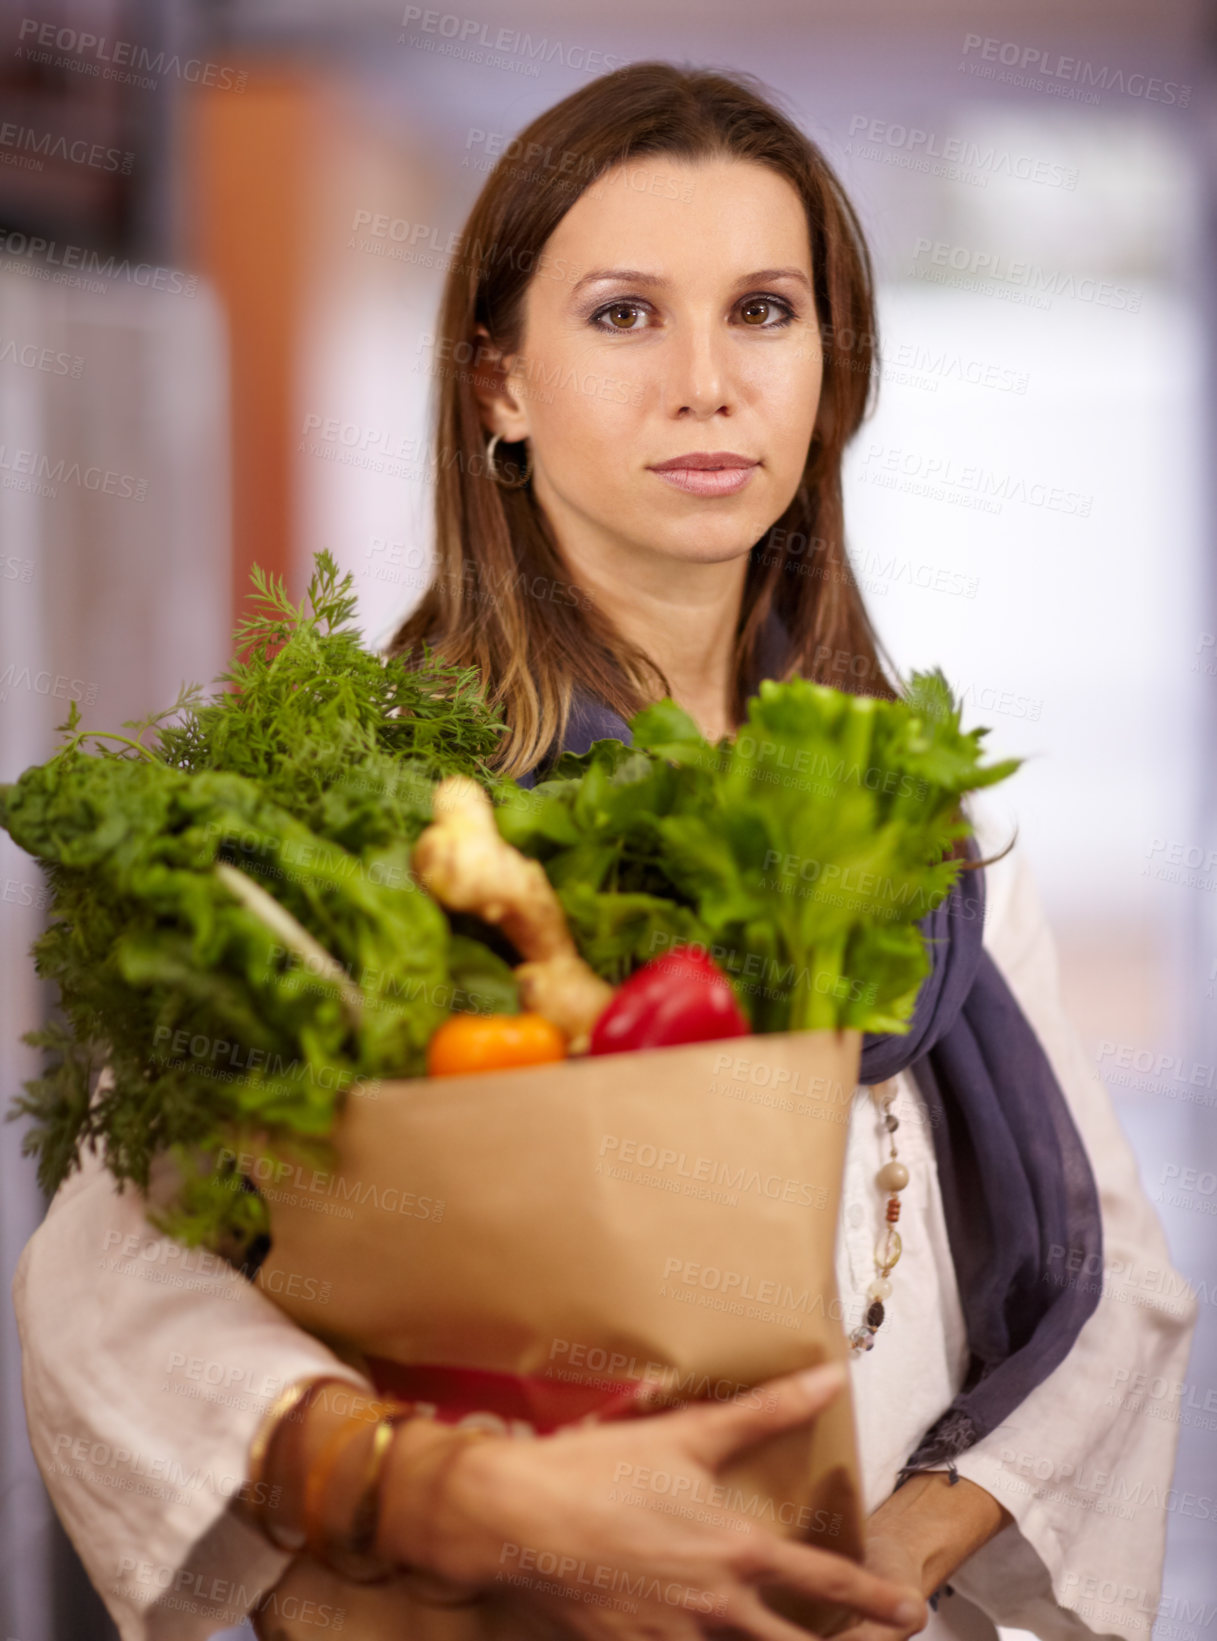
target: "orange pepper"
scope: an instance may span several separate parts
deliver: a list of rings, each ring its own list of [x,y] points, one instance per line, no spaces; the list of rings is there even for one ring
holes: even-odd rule
[[[513,1015],[452,1014],[432,1035],[427,1048],[427,1071],[433,1077],[471,1073],[561,1060],[566,1057],[566,1040],[556,1025],[540,1014],[526,1012]]]

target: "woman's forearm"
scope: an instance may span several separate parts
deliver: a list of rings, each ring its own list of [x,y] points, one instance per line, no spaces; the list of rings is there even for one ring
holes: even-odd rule
[[[775,1583],[909,1634],[925,1623],[925,1609],[911,1577],[889,1577],[841,1556],[763,1531],[745,1514],[723,1510],[723,1520],[691,1525],[664,1517],[642,1522],[637,1504],[621,1497],[617,1478],[646,1470],[685,1477],[697,1488],[713,1486],[717,1470],[735,1452],[819,1416],[844,1385],[843,1369],[826,1367],[765,1382],[757,1406],[744,1396],[728,1404],[695,1405],[563,1431],[541,1440],[471,1439],[490,1432],[411,1417],[394,1427],[379,1470],[369,1438],[384,1407],[363,1393],[364,1412],[353,1412],[351,1391],[302,1382],[306,1400],[272,1420],[265,1445],[256,1439],[250,1456],[251,1512],[262,1511],[285,1549],[294,1549],[306,1524],[320,1560],[372,1556],[377,1569],[410,1568],[474,1593],[502,1579],[505,1555],[522,1548],[554,1555],[558,1581],[525,1579],[511,1596],[530,1610],[539,1608],[584,1634],[576,1569],[592,1565],[646,1586],[635,1628],[672,1641],[687,1633],[687,1611],[714,1612],[757,1641],[773,1627],[755,1586]],[[360,1506],[375,1491],[379,1504],[373,1543],[370,1518]],[[679,1613],[660,1584],[682,1591]]]
[[[1010,1514],[986,1489],[961,1477],[953,1485],[945,1470],[915,1474],[872,1513],[868,1526],[871,1539],[893,1536],[911,1551],[921,1569],[922,1593],[929,1596],[970,1556],[1012,1519]]]
[[[374,1426],[396,1405],[348,1383],[319,1384],[306,1399],[278,1417],[262,1434],[263,1455],[250,1457],[257,1474],[246,1513],[283,1548],[299,1543],[307,1526],[340,1543],[346,1539],[366,1486]],[[373,1549],[385,1566],[424,1565],[418,1554],[427,1540],[431,1473],[446,1451],[463,1444],[452,1428],[424,1416],[406,1417],[395,1430],[377,1488],[380,1505]]]

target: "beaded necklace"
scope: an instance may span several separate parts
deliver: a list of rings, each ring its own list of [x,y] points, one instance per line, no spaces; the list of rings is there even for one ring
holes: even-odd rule
[[[885,1317],[884,1301],[890,1297],[892,1289],[890,1273],[900,1258],[903,1243],[896,1227],[900,1212],[900,1193],[909,1182],[908,1168],[898,1160],[895,1137],[900,1122],[891,1109],[899,1087],[893,1078],[873,1086],[870,1091],[872,1100],[882,1116],[890,1147],[890,1158],[876,1173],[876,1183],[887,1196],[884,1228],[876,1244],[874,1255],[876,1275],[866,1290],[868,1303],[863,1323],[849,1335],[851,1353],[860,1354],[873,1348],[874,1336]]]

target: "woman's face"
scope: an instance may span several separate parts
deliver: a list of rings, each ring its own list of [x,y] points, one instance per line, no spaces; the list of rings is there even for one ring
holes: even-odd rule
[[[529,438],[536,498],[575,561],[623,552],[691,563],[718,562],[744,554],[787,508],[801,480],[820,396],[822,365],[805,210],[791,184],[766,166],[732,159],[692,162],[661,155],[622,164],[584,192],[555,229],[526,291],[522,337],[492,421],[505,440]]]

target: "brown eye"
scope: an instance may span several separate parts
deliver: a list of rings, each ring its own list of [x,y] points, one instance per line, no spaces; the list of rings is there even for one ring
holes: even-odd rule
[[[626,299],[619,299],[602,306],[589,315],[589,322],[593,327],[603,331],[615,329],[622,333],[646,328],[634,322],[640,315],[646,315],[647,305],[640,300]]]
[[[775,305],[766,298],[753,298],[744,303],[741,312],[745,322],[751,325],[764,325],[769,315],[769,310]]]

